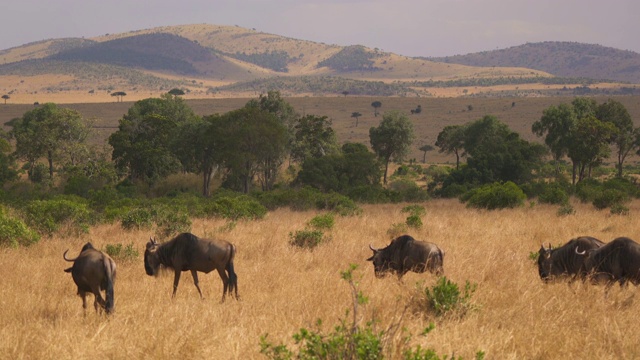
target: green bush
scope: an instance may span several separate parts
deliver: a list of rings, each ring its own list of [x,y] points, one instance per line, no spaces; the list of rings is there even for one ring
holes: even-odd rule
[[[423,225],[422,221],[419,215],[413,214],[411,215],[410,215],[406,218],[406,222],[407,226],[411,228],[418,229],[422,227]]]
[[[26,224],[21,220],[8,214],[8,213],[4,208],[0,206],[0,246],[18,247],[19,245],[26,246],[36,243],[40,240],[40,236],[34,231],[28,228]]]
[[[621,204],[615,204],[611,206],[610,213],[613,215],[628,215],[629,213],[629,208]]]
[[[223,218],[237,221],[238,220],[250,220],[263,219],[267,212],[267,210],[257,199],[244,195],[233,197],[223,197],[215,198],[205,205],[205,213],[211,216],[217,216]]]
[[[420,205],[414,205],[409,205],[402,208],[401,213],[408,213],[412,215],[422,216],[426,215],[426,210],[424,206]]]
[[[628,195],[622,191],[615,189],[606,189],[595,196],[592,203],[596,208],[600,210],[611,207],[615,205],[620,205],[629,200]]]
[[[473,307],[470,302],[471,295],[475,292],[477,285],[466,281],[463,290],[460,290],[459,286],[455,283],[443,276],[438,279],[437,283],[430,288],[423,288],[420,284],[417,289],[419,294],[418,303],[419,308],[433,313],[437,316],[453,315],[462,316]]]
[[[561,205],[559,209],[557,211],[557,216],[562,216],[571,215],[575,214],[575,210],[571,204],[570,203],[566,203],[562,205]]]
[[[155,235],[161,239],[166,239],[171,238],[177,234],[190,231],[192,223],[188,213],[186,209],[179,207],[171,207],[166,206],[158,208],[155,212],[155,217],[154,221],[156,225]]]
[[[324,234],[321,230],[298,230],[294,233],[289,233],[290,240],[289,243],[294,246],[302,248],[311,249],[316,247],[325,241]]]
[[[524,205],[524,201],[527,197],[522,190],[514,183],[509,181],[503,184],[495,183],[471,190],[463,196],[462,200],[467,202],[467,207],[482,208],[490,210],[506,208],[512,208]]]
[[[76,202],[77,199],[72,200],[66,199],[54,199],[50,200],[38,200],[32,201],[23,209],[27,224],[32,228],[37,230],[40,234],[50,236],[60,230],[63,225],[65,226],[67,231],[72,234],[87,233],[90,225],[95,217],[93,212],[89,209],[87,203]]]
[[[425,201],[429,199],[429,195],[427,191],[422,189],[413,181],[406,179],[401,179],[392,182],[389,184],[388,193],[389,198],[394,202],[420,202]]]
[[[323,194],[323,196],[317,200],[316,205],[317,209],[324,210],[328,210],[333,212],[341,216],[353,216],[361,214],[362,210],[354,201],[343,195],[336,193],[332,192],[327,194]]]
[[[334,215],[330,213],[318,215],[311,219],[308,224],[309,226],[318,230],[330,230],[334,227],[335,223]]]
[[[550,184],[544,187],[543,191],[539,195],[538,199],[540,203],[553,204],[560,205],[568,203],[569,198],[568,194],[564,191],[560,185],[553,183],[555,184]]]
[[[134,208],[125,212],[121,219],[121,225],[123,229],[128,230],[132,230],[151,229],[153,225],[153,220],[154,216],[152,212],[149,208]]]
[[[105,252],[111,257],[115,260],[126,262],[132,261],[137,259],[140,253],[135,248],[133,243],[128,244],[124,248],[122,244],[118,243],[119,244],[107,244],[105,248]]]

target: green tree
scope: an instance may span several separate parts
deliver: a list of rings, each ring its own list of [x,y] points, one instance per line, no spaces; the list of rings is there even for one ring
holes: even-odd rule
[[[423,163],[426,163],[426,153],[435,149],[434,148],[432,145],[425,144],[418,149],[423,152]]]
[[[10,99],[10,96],[6,94],[4,94],[1,98],[3,99],[5,104],[6,104],[7,100]]]
[[[610,123],[602,122],[593,115],[588,115],[577,120],[568,154],[573,164],[573,176],[572,180],[575,185],[577,176],[577,182],[581,181],[586,177],[590,177],[592,168],[601,164],[603,160],[610,156],[610,141],[616,130],[615,126]]]
[[[573,133],[577,119],[574,109],[570,106],[566,104],[561,104],[557,106],[551,106],[543,111],[543,116],[537,121],[532,124],[532,132],[538,136],[545,136],[544,141],[547,146],[550,149],[555,165],[556,176],[559,174],[559,168],[560,160],[567,154],[573,138]]]
[[[414,139],[414,135],[413,124],[407,116],[398,111],[391,111],[384,114],[381,122],[378,127],[371,127],[369,133],[371,146],[376,154],[383,162],[385,166],[383,182],[387,184],[387,177],[389,162],[392,160],[399,162],[405,158]]]
[[[15,156],[26,161],[30,170],[35,166],[37,160],[43,157],[47,159],[49,170],[49,178],[53,180],[54,166],[54,160],[68,158],[73,164],[73,159],[78,156],[79,149],[83,147],[90,132],[91,123],[83,118],[80,113],[75,110],[60,107],[53,103],[47,103],[25,113],[22,117],[11,120],[7,125],[12,127],[10,134],[16,141]]]
[[[463,149],[465,130],[465,126],[459,125],[449,125],[444,127],[442,131],[438,135],[435,145],[440,148],[439,153],[455,154],[456,158],[456,169],[459,169],[460,158],[463,154]]]
[[[383,104],[379,101],[375,101],[371,103],[371,105],[374,109],[374,116],[377,117],[379,113],[378,110],[382,105]]]
[[[223,131],[224,125],[222,117],[215,113],[214,115],[206,116],[201,120],[187,122],[180,126],[178,133],[172,144],[173,153],[177,156],[181,163],[184,170],[202,175],[202,194],[208,197],[211,193],[211,181],[220,167],[223,163],[222,154],[222,149],[224,141],[223,136]]]
[[[14,158],[11,154],[12,150],[12,147],[8,140],[9,140],[10,136],[4,130],[0,129],[0,186],[4,184],[5,182],[12,181],[18,178],[18,173],[16,169],[16,163]]]
[[[610,99],[606,102],[599,105],[596,111],[596,116],[599,120],[613,124],[616,129],[611,140],[617,155],[617,176],[622,177],[623,164],[630,151],[639,147],[640,143],[636,141],[638,138],[637,134],[640,132],[640,128],[634,129],[633,122],[629,113],[621,102]]]
[[[172,150],[172,145],[179,128],[183,124],[198,121],[198,117],[182,98],[174,98],[169,94],[165,94],[160,98],[150,98],[138,101],[132,106],[119,122],[118,130],[109,137],[108,142],[113,147],[112,158],[118,170],[126,174],[133,181],[144,181],[150,184],[158,179],[178,171],[181,165],[176,154]]]
[[[298,119],[294,128],[294,137],[291,150],[291,157],[293,161],[303,162],[306,158],[313,157],[319,157],[331,154],[338,151],[338,145],[336,135],[331,126],[332,122],[325,116],[307,115]]]
[[[127,95],[126,92],[122,91],[117,91],[119,92],[115,92],[111,93],[112,98],[113,97],[117,97],[117,101],[120,102],[122,102],[123,97]]]
[[[170,90],[169,89],[168,94],[169,94],[175,97],[185,95],[185,93],[182,89],[176,88],[174,88]]]
[[[363,115],[362,114],[358,112],[352,112],[351,117],[356,119],[356,123],[355,127],[359,126],[358,125],[359,117]]]
[[[357,143],[345,143],[338,153],[316,158],[307,158],[303,163],[295,182],[304,185],[308,185],[326,192],[331,191],[342,193],[346,193],[349,189],[360,186],[378,186],[381,173],[379,164],[376,159],[376,155],[369,151],[363,144]]]
[[[277,170],[282,164],[286,156],[289,137],[287,127],[273,113],[248,104],[243,108],[224,114],[222,120],[224,125],[222,131],[222,137],[225,141],[222,145],[222,154],[227,172],[227,177],[224,185],[247,193],[251,190],[253,179],[257,176],[264,190],[271,190],[276,180]]]

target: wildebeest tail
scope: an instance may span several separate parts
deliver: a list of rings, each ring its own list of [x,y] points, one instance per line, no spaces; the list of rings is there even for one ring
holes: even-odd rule
[[[229,278],[229,286],[228,290],[230,294],[235,292],[235,297],[238,298],[238,293],[237,274],[235,273],[233,261],[235,256],[236,250],[235,246],[231,244],[231,252],[229,260],[227,263],[226,268]]]
[[[116,274],[116,265],[114,261],[110,258],[105,256],[103,261],[106,275],[107,282],[106,291],[106,299],[105,310],[107,314],[113,313],[114,307],[114,286]]]

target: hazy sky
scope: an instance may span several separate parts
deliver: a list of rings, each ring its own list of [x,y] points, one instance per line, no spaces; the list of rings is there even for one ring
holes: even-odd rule
[[[640,0],[186,0],[12,0],[4,2],[0,8],[0,50],[39,40],[66,37],[91,37],[108,33],[117,33],[168,25],[204,23],[220,25],[234,25],[298,39],[341,45],[361,45],[409,56],[443,56],[506,48],[531,42],[550,41],[571,41],[608,46],[640,53]]]

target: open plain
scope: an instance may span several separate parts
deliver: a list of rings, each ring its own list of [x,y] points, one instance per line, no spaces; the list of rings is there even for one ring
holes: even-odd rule
[[[470,300],[474,308],[462,317],[438,318],[417,306],[416,282],[430,287],[437,281],[434,275],[409,273],[400,282],[394,277],[375,279],[371,263],[364,261],[371,253],[367,246],[382,247],[390,240],[387,231],[407,216],[400,211],[405,204],[364,206],[361,216],[337,218],[334,229],[327,233],[332,239],[311,252],[289,246],[289,234],[301,229],[318,211],[296,212],[285,209],[270,212],[264,220],[237,223],[236,227],[227,227],[222,219],[195,219],[191,231],[200,236],[221,237],[237,245],[236,265],[241,301],[229,300],[221,304],[222,283],[216,273],[199,276],[205,299],[200,299],[189,274],[184,273],[175,299],[171,299],[172,273],[168,271],[156,278],[145,275],[142,253],[151,233],[143,231],[123,231],[118,224],[95,226],[85,236],[44,239],[29,248],[0,249],[1,294],[0,299],[0,350],[3,358],[20,359],[176,359],[260,359],[260,336],[266,334],[273,344],[284,343],[295,350],[291,336],[301,328],[315,329],[316,319],[323,319],[322,333],[329,333],[352,306],[351,289],[339,274],[355,263],[358,287],[370,301],[358,309],[359,324],[376,319],[376,329],[384,330],[400,320],[402,329],[387,340],[390,359],[402,358],[399,348],[403,338],[412,333],[409,345],[436,349],[438,354],[472,359],[477,351],[484,351],[487,359],[633,359],[640,357],[640,337],[638,288],[632,285],[627,288],[612,287],[607,295],[603,287],[579,283],[545,284],[539,279],[535,263],[530,257],[544,242],[559,245],[578,235],[590,235],[608,241],[621,235],[639,239],[637,215],[640,211],[640,200],[629,203],[629,216],[611,216],[608,211],[598,211],[590,204],[573,203],[577,213],[559,218],[556,206],[531,204],[514,210],[482,211],[468,209],[456,200],[431,200],[422,204],[426,209],[422,228],[408,232],[416,238],[437,243],[445,250],[445,276],[462,287],[467,280],[478,285]],[[132,261],[118,263],[113,316],[97,315],[90,306],[85,315],[70,274],[62,272],[68,265],[61,256],[67,248],[74,257],[87,240],[102,250],[108,244],[132,244],[140,255]],[[433,321],[435,329],[425,337],[418,334]]]

